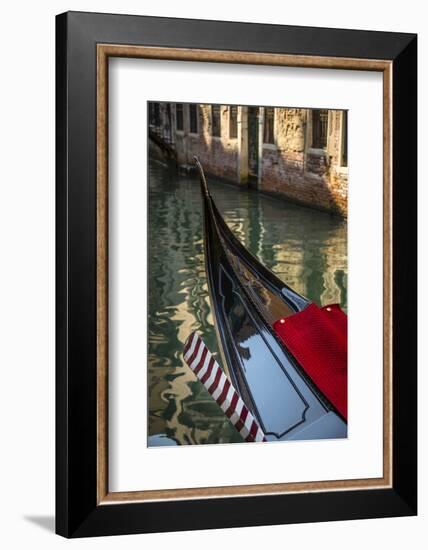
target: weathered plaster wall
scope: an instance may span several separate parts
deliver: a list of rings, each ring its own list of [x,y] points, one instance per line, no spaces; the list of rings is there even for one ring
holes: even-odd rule
[[[307,147],[308,140],[307,136],[308,110],[302,109],[281,109],[276,109],[275,130],[275,145],[263,145],[260,190],[285,196],[290,200],[314,207],[345,215],[347,211],[347,187],[348,183],[347,170],[338,166],[340,150],[340,135],[338,131],[341,115],[339,111],[330,112],[328,149],[324,151],[311,149]]]
[[[298,203],[347,216],[348,168],[343,166],[342,141],[343,111],[329,111],[327,147],[323,149],[312,149],[312,111],[307,109],[275,108],[274,144],[260,144],[258,189],[262,191],[279,195]],[[207,173],[238,183],[246,183],[245,171],[248,166],[246,108],[239,108],[239,127],[237,138],[229,138],[229,107],[220,106],[221,120],[221,135],[217,137],[212,136],[212,126],[211,105],[197,105],[198,133],[190,133],[189,105],[183,104],[183,131],[176,131],[175,108],[174,104],[168,110],[163,103],[161,107],[161,127],[158,132],[176,149],[178,164],[183,165],[193,165],[193,155],[198,156]],[[260,124],[264,123],[261,115]]]
[[[224,106],[220,107],[221,119],[221,137],[212,137],[211,105],[198,105],[198,134],[191,134],[189,124],[188,106],[185,104],[184,117],[184,131],[176,134],[176,147],[178,160],[179,164],[186,165],[192,164],[194,155],[197,155],[207,173],[236,182],[238,173],[238,142],[237,138],[229,139],[229,119],[228,108]]]

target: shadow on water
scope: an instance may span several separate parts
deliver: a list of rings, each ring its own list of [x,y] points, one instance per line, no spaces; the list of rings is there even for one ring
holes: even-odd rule
[[[148,367],[149,415],[149,445],[242,442],[241,437],[193,374],[184,364],[182,358],[183,344],[191,331],[198,330],[209,348],[220,362],[210,305],[204,265],[201,200],[198,181],[195,177],[178,174],[176,170],[159,162],[151,162],[149,168],[149,344]],[[347,310],[347,229],[345,221],[322,212],[301,207],[248,190],[244,190],[211,179],[209,183],[212,195],[225,220],[246,247],[287,284],[317,304],[338,303]]]

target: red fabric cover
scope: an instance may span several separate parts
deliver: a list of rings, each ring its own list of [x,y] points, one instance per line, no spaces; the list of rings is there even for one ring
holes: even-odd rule
[[[316,304],[311,304],[300,312],[275,322],[273,328],[282,341],[321,392],[336,408],[343,417],[347,420],[347,317],[337,304],[326,306],[320,309]]]

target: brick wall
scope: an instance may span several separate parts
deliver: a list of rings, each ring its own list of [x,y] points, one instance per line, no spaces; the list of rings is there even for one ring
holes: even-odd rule
[[[261,191],[277,195],[298,203],[346,216],[347,212],[348,178],[348,169],[344,165],[342,128],[344,119],[342,111],[329,111],[327,145],[322,149],[313,149],[312,123],[313,111],[306,109],[275,108],[274,144],[260,144],[258,189]],[[176,131],[175,106],[166,109],[165,104],[161,104],[161,128],[157,130],[159,134],[167,137],[171,146],[176,149],[178,165],[193,165],[193,155],[197,155],[207,173],[237,183],[246,183],[245,170],[248,164],[246,141],[247,125],[245,115],[246,107],[240,108],[240,121],[244,121],[238,133],[238,137],[231,139],[229,135],[229,110],[227,106],[220,106],[221,132],[219,137],[212,137],[212,126],[211,105],[197,105],[198,132],[194,134],[190,133],[189,104],[183,104],[183,131]],[[259,139],[263,136],[263,110],[261,109],[259,121]]]

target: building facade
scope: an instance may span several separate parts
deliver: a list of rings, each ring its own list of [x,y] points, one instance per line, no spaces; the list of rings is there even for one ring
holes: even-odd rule
[[[277,107],[262,107],[175,103],[160,103],[150,102],[149,107],[149,134],[173,153],[179,165],[188,166],[193,165],[193,155],[198,156],[207,173],[241,185],[251,185],[261,191],[282,196],[294,202],[346,216],[348,190],[347,111],[314,109],[300,109]]]

